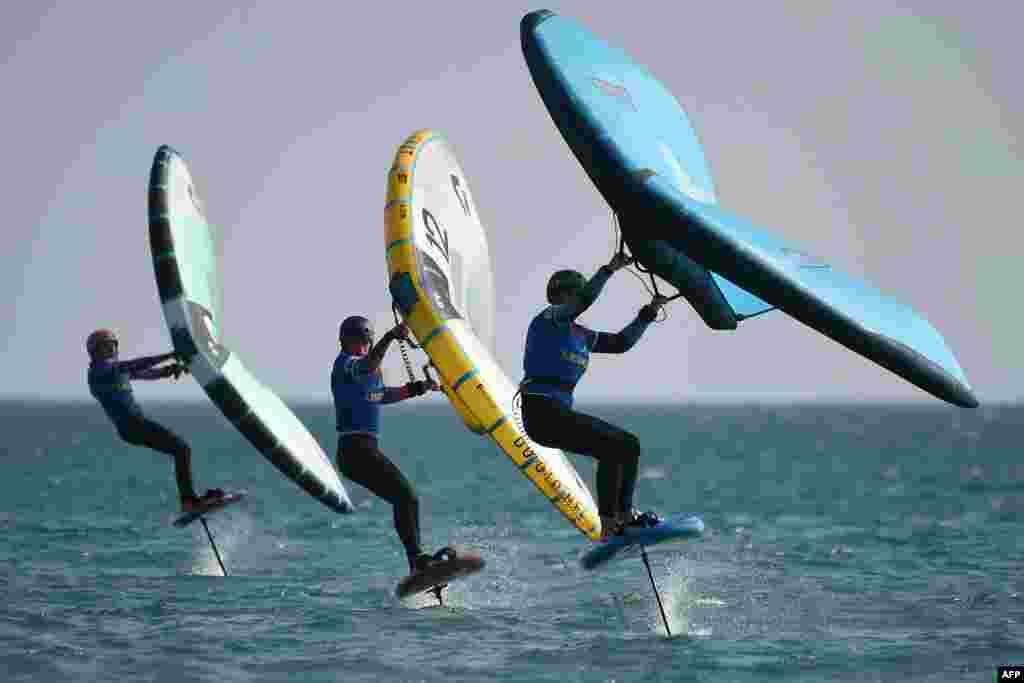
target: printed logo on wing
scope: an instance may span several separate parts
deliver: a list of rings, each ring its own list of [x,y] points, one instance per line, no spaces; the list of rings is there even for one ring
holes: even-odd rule
[[[633,112],[638,111],[629,92],[624,86],[599,78],[595,77],[591,79],[593,84],[603,93],[620,101],[623,105],[628,106]]]

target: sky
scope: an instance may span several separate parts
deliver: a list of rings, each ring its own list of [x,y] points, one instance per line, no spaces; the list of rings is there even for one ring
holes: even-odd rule
[[[452,144],[471,185],[495,260],[497,359],[514,381],[520,380],[525,329],[543,305],[547,276],[560,267],[591,273],[614,254],[611,212],[565,145],[536,92],[521,54],[518,20],[537,6],[517,2],[409,4],[398,15],[389,3],[263,3],[243,11],[213,0],[170,5],[141,2],[102,11],[90,3],[10,3],[0,11],[0,78],[5,216],[0,253],[1,397],[87,399],[85,337],[98,326],[119,332],[123,357],[159,353],[171,348],[155,287],[147,233],[145,188],[157,146],[170,143],[188,160],[212,221],[224,231],[225,336],[261,381],[291,401],[328,401],[338,322],[349,314],[368,315],[382,331],[392,324],[384,258],[383,210],[387,172],[399,143],[418,128],[437,128]],[[1024,107],[1018,69],[1024,58],[1016,32],[1024,17],[1024,4],[938,1],[798,2],[648,3],[551,2],[550,9],[576,19],[647,67],[681,101],[703,142],[722,205],[912,306],[942,332],[982,402],[1019,400],[1024,385],[1017,271],[1024,245],[1016,202],[1021,192]],[[595,357],[576,394],[581,401],[876,400],[939,402],[915,387],[778,312],[747,322],[736,332],[711,332],[681,299],[628,355]],[[639,281],[620,272],[581,321],[595,329],[618,331],[649,298]],[[136,386],[142,400],[204,400],[192,380]],[[393,384],[404,380],[397,349],[384,366]]]

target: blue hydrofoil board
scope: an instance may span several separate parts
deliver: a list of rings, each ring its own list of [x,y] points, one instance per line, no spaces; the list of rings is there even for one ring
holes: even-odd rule
[[[705,526],[702,519],[695,515],[682,515],[662,520],[653,526],[645,527],[627,527],[622,535],[609,536],[606,540],[597,542],[583,554],[580,561],[584,569],[591,570],[599,568],[609,561],[617,558],[633,556],[643,548],[663,544],[688,541],[702,536]]]

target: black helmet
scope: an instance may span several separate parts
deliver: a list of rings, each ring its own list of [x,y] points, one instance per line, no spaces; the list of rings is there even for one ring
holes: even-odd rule
[[[373,325],[367,318],[360,316],[350,316],[343,321],[339,328],[339,341],[350,339],[362,341],[372,342],[374,335]]]
[[[86,340],[86,348],[90,357],[94,359],[98,356],[102,346],[106,344],[112,344],[116,347],[119,343],[115,333],[108,329],[100,329],[91,333]]]
[[[559,293],[564,292],[578,293],[586,284],[586,280],[582,274],[573,270],[561,270],[556,272],[551,276],[547,285],[547,299],[549,303],[554,303],[554,299]]]

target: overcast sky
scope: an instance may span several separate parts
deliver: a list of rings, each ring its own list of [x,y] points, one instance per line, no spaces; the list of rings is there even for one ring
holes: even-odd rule
[[[159,144],[171,144],[188,160],[212,220],[225,231],[225,331],[261,381],[290,399],[328,400],[338,321],[352,313],[367,314],[383,330],[391,320],[384,257],[383,209],[387,172],[398,144],[417,128],[443,131],[461,160],[489,234],[496,269],[498,360],[518,382],[526,326],[543,304],[546,278],[565,266],[590,273],[614,253],[609,211],[565,145],[535,90],[519,48],[519,19],[540,5],[505,2],[409,4],[399,13],[388,3],[270,3],[244,12],[215,1],[172,3],[7,3],[0,13],[4,219],[0,265],[2,344],[0,394],[86,399],[84,338],[96,326],[119,331],[123,357],[166,351],[170,345],[156,293],[147,236],[146,193],[150,163]],[[722,205],[912,305],[942,332],[982,401],[1018,399],[1024,386],[1020,302],[1023,96],[1020,86],[1022,4],[924,0],[896,10],[888,0],[826,3],[606,3],[586,1],[551,4],[646,65],[681,100],[703,141]],[[747,322],[735,333],[711,332],[682,300],[625,356],[595,357],[577,393],[581,400],[877,399],[939,401],[778,312]],[[620,272],[582,322],[617,332],[648,299],[638,281]],[[203,400],[199,385],[191,381],[137,386],[139,398]],[[386,366],[393,384],[402,380],[397,351]]]

